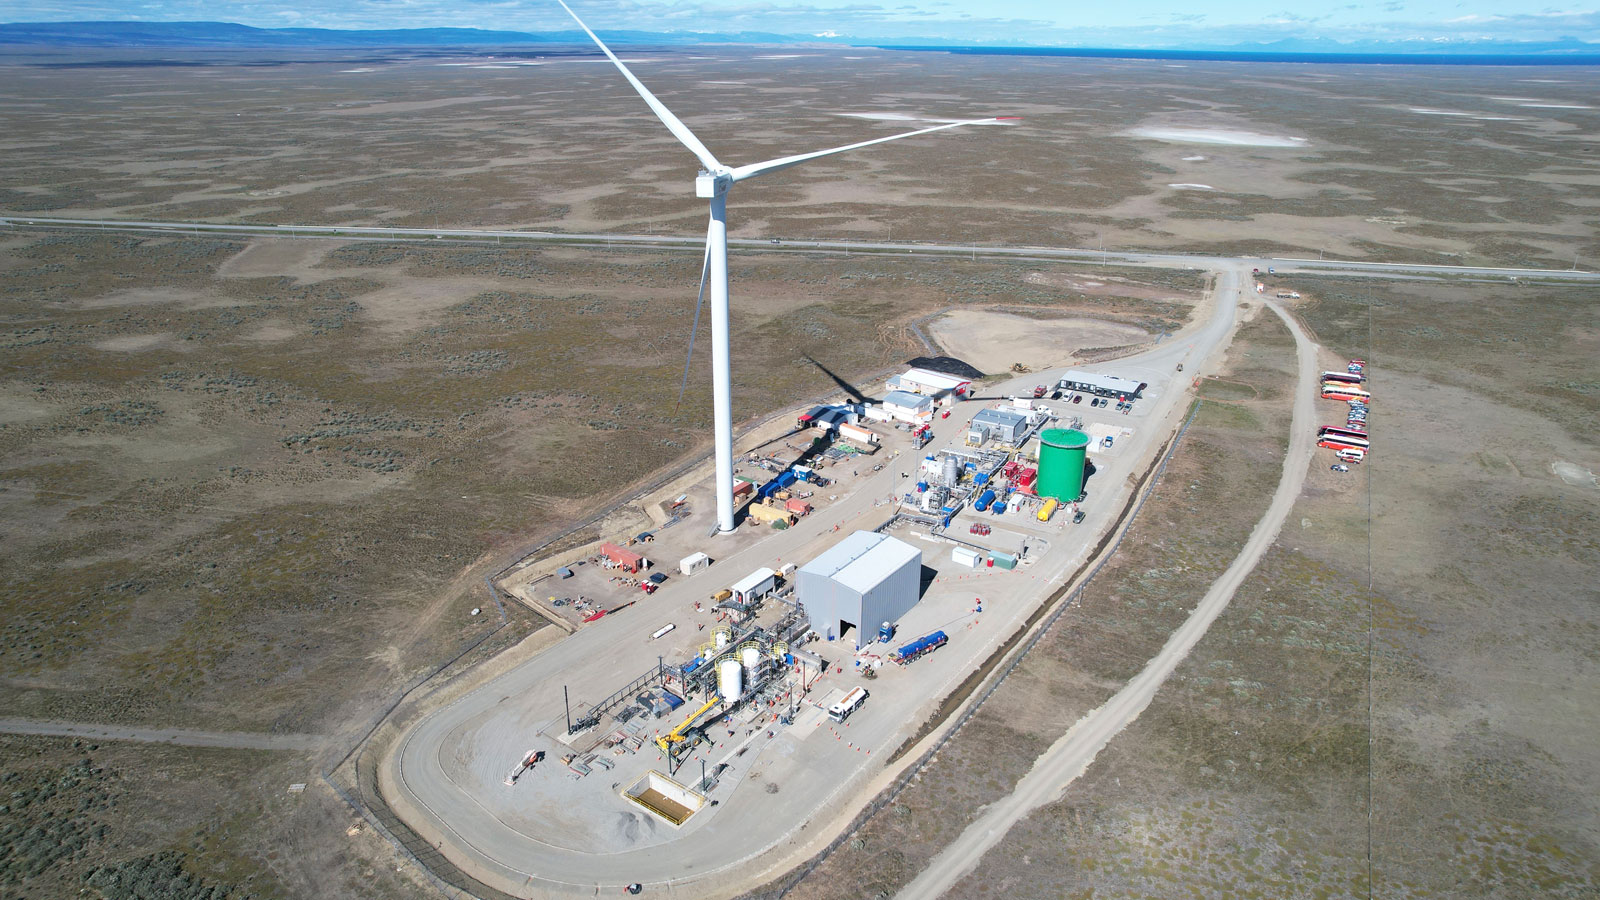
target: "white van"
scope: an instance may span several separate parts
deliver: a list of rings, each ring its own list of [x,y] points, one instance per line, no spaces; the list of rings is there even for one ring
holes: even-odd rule
[[[843,723],[855,710],[861,706],[868,697],[868,693],[863,687],[857,686],[850,691],[838,702],[829,707],[828,716],[831,720],[837,723]]]

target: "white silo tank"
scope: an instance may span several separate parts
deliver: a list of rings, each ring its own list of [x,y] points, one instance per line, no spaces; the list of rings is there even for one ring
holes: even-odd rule
[[[726,626],[719,626],[715,628],[713,633],[715,646],[718,650],[724,647],[731,641],[731,630]]]
[[[719,663],[718,674],[718,691],[726,704],[731,704],[736,702],[741,698],[743,685],[742,676],[743,671],[740,662],[736,659],[728,658]]]
[[[956,486],[958,479],[958,464],[956,459],[952,456],[945,456],[944,458],[942,483],[946,486]]]

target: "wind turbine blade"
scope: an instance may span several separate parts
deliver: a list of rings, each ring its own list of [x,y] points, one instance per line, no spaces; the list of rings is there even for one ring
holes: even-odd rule
[[[694,153],[706,169],[713,172],[722,167],[717,159],[680,119],[673,114],[659,99],[642,84],[626,66],[607,46],[577,15],[563,0],[557,0],[619,70],[647,104],[678,140]]]
[[[698,296],[688,349],[684,374],[680,388],[680,394],[674,412],[680,407],[685,393],[692,363],[693,350],[705,294],[710,258],[710,242],[708,238],[703,258],[702,272]]]
[[[987,118],[983,119],[958,121],[909,132],[814,152],[775,159],[734,168],[731,173],[732,180],[736,182],[783,169],[814,159],[901,139],[968,125],[991,124],[1005,120],[1001,118]]]

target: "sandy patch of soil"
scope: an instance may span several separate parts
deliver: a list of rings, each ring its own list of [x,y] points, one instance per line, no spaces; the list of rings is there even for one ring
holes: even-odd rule
[[[932,337],[953,355],[986,372],[1005,372],[1015,362],[1036,368],[1070,364],[1073,351],[1084,348],[1119,346],[1143,343],[1150,335],[1139,327],[1090,318],[1040,319],[1012,314],[978,310],[956,310],[946,314],[928,326]]]
[[[1576,464],[1560,460],[1551,463],[1551,472],[1568,485],[1593,487],[1597,486],[1597,476],[1592,472]]]
[[[424,111],[465,104],[518,99],[510,96],[490,95],[445,98],[423,101],[404,101],[380,103],[357,107],[332,110],[328,114],[346,116],[383,115]]]
[[[84,309],[99,309],[124,306],[153,306],[173,303],[184,310],[192,310],[245,305],[240,301],[232,298],[184,289],[165,287],[128,289],[77,302],[75,306]]]
[[[177,340],[173,333],[165,332],[156,334],[118,336],[95,342],[92,346],[97,349],[116,352],[137,352],[157,348],[179,350],[187,350],[182,341]]]
[[[269,321],[264,323],[259,327],[243,335],[243,340],[258,342],[272,342],[284,340],[294,337],[302,333],[301,330],[281,321]]]
[[[50,417],[56,413],[55,407],[41,399],[39,393],[33,390],[32,386],[13,382],[0,387],[0,426],[18,424]]]
[[[409,331],[432,322],[432,314],[468,300],[477,295],[494,288],[498,283],[491,279],[463,278],[413,278],[392,281],[388,286],[361,296],[359,300],[363,313],[382,329],[394,333]]]
[[[1223,129],[1167,127],[1149,127],[1131,130],[1130,135],[1175,143],[1217,144],[1239,146],[1298,148],[1308,146],[1308,139],[1303,137],[1273,135],[1248,131]]]
[[[329,276],[326,271],[313,272],[328,253],[344,245],[340,242],[299,239],[256,239],[243,250],[219,266],[218,275],[225,277],[278,277],[287,275],[298,282],[320,280]]]
[[[1143,283],[1112,275],[1087,274],[1069,269],[1051,271],[1036,271],[1028,273],[1024,279],[1026,283],[1061,288],[1092,297],[1122,297],[1143,300],[1160,300],[1174,302],[1191,303],[1193,299],[1179,291]]]

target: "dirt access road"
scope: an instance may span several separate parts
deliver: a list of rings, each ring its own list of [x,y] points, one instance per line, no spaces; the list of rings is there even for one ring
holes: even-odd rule
[[[324,746],[328,740],[325,736],[311,734],[227,732],[216,732],[171,728],[147,728],[110,725],[7,718],[0,720],[0,733],[9,734],[74,737],[198,747],[239,749],[314,751]]]
[[[1197,605],[1192,614],[1141,672],[1106,703],[1080,720],[1039,759],[1010,796],[996,802],[897,895],[908,900],[939,897],[956,884],[1015,824],[1035,809],[1059,799],[1071,782],[1084,773],[1102,748],[1142,713],[1166,679],[1211,626],[1278,535],[1301,492],[1315,449],[1315,403],[1317,399],[1317,348],[1293,319],[1269,300],[1268,306],[1287,324],[1296,342],[1298,379],[1293,410],[1290,439],[1280,482],[1264,515],[1255,526],[1238,556]]]

